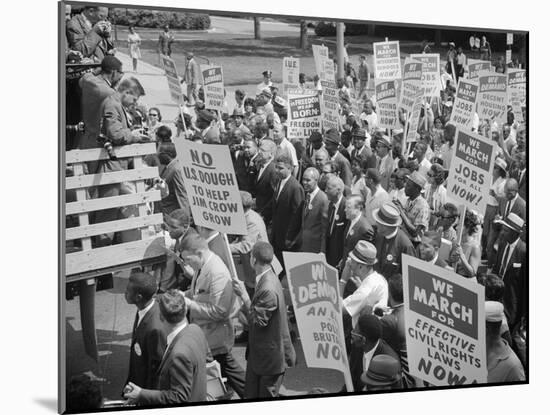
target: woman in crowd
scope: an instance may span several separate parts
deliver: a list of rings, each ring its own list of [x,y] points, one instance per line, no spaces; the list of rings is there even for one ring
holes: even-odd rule
[[[507,164],[505,160],[499,157],[495,158],[492,181],[493,182],[489,191],[489,195],[483,224],[483,235],[482,239],[484,248],[491,242],[488,239],[495,218],[498,212],[499,201],[505,197],[504,190],[507,174]]]
[[[149,109],[147,119],[147,125],[150,137],[155,137],[156,133],[156,132],[160,126],[165,125],[161,122],[162,120],[162,116],[159,109],[157,107],[153,107]]]
[[[137,73],[137,69],[138,61],[141,57],[140,48],[141,40],[140,36],[136,32],[134,26],[129,26],[128,42],[129,48],[129,53],[132,59],[133,69],[134,72]]]
[[[439,213],[440,209],[447,201],[447,192],[445,187],[443,184],[445,181],[447,176],[447,172],[440,164],[432,164],[427,174],[428,185],[426,186],[425,193],[425,197],[430,208],[430,229],[434,227],[438,220],[437,215]]]
[[[475,278],[481,259],[481,247],[479,235],[480,229],[480,220],[477,214],[470,210],[466,210],[465,215],[462,236],[460,244],[454,244],[450,257],[450,262],[456,264],[456,272],[461,275],[467,278]]]

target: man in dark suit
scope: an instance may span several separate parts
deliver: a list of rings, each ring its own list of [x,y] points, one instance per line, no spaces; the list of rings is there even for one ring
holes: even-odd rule
[[[348,225],[349,221],[346,217],[345,212],[346,199],[343,195],[344,189],[344,182],[338,177],[332,176],[327,179],[325,191],[329,201],[328,214],[328,222],[326,234],[326,259],[328,264],[332,266],[337,267],[342,258],[344,247],[343,243],[346,229]]]
[[[317,253],[326,251],[326,235],[328,219],[328,200],[326,194],[318,188],[319,173],[315,167],[309,167],[304,173],[302,181],[303,187],[305,191],[305,199],[302,209],[302,223],[300,237],[300,251]]]
[[[154,297],[157,290],[155,277],[147,273],[137,272],[131,274],[126,288],[125,297],[128,304],[135,304],[138,310],[135,318],[130,349],[130,361],[127,381],[141,386],[147,389],[156,389],[158,381],[158,371],[166,346],[167,333],[160,319],[159,307]]]
[[[354,149],[352,150],[351,157],[352,160],[358,158],[366,161],[366,168],[377,168],[377,159],[375,154],[374,154],[369,146],[365,144],[366,138],[366,130],[361,128],[357,128],[352,131],[352,136]]]
[[[274,255],[272,246],[266,242],[257,242],[252,249],[251,262],[256,274],[256,287],[251,301],[241,283],[234,280],[234,289],[243,300],[244,304],[243,308],[248,317],[249,327],[249,339],[246,353],[247,361],[245,392],[245,397],[249,399],[277,397],[281,386],[286,367],[295,366],[296,355],[290,337],[287,319],[286,306],[281,284],[272,269],[271,265]]]
[[[330,161],[332,161],[337,165],[337,169],[340,173],[338,174],[343,181],[346,186],[351,186],[352,180],[353,174],[352,176],[351,166],[350,162],[340,153],[338,149],[340,142],[340,135],[336,129],[329,129],[325,134],[325,146],[330,158]]]
[[[518,183],[518,193],[522,199],[526,200],[526,195],[528,179],[528,176],[526,168],[526,156],[525,152],[519,152],[514,155],[515,169],[511,172],[510,177],[515,179]]]
[[[275,169],[274,155],[276,150],[276,146],[274,142],[270,140],[263,140],[260,145],[257,166],[258,172],[255,183],[256,203],[256,211],[263,217],[267,227],[271,223],[272,213],[272,201],[277,180]]]
[[[272,218],[272,243],[278,260],[283,264],[282,251],[287,250],[297,250],[298,239],[301,223],[301,209],[304,199],[304,190],[292,175],[293,165],[292,160],[287,155],[280,155],[275,161],[275,167],[277,175],[279,179],[273,199],[272,205],[273,209]]]
[[[448,269],[452,269],[445,260],[441,259],[438,254],[439,250],[441,246],[441,233],[434,231],[427,231],[422,235],[421,240],[418,247],[419,258],[425,261],[433,264],[440,267]]]
[[[177,209],[182,209],[191,217],[191,211],[188,196],[184,186],[184,182],[182,168],[177,158],[175,146],[173,143],[161,143],[156,151],[161,165],[159,169],[160,173],[160,178],[164,180],[168,187],[168,195],[161,199],[160,204],[161,210],[164,215],[168,215],[173,211]]]
[[[255,164],[258,159],[258,147],[251,135],[247,136],[243,139],[242,146],[242,150],[239,151],[234,160],[235,172],[237,179],[239,190],[248,192],[253,196],[255,196],[255,184],[258,171]]]
[[[514,213],[510,213],[504,220],[500,221],[502,228],[498,253],[495,266],[493,268],[493,272],[503,279],[505,287],[503,299],[504,308],[510,331],[512,335],[526,313],[527,301],[527,250],[525,242],[521,240],[520,236],[523,230],[524,224],[524,220]]]
[[[176,290],[170,290],[158,297],[160,312],[160,317],[167,330],[167,346],[158,371],[159,378],[155,389],[144,388],[131,382],[125,387],[124,397],[140,405],[165,405],[204,401],[206,397],[206,363],[208,352],[208,345],[204,333],[197,325],[188,323],[186,317],[187,310],[185,298],[182,293]]]
[[[374,233],[373,229],[363,214],[365,203],[361,196],[357,195],[352,195],[345,201],[345,215],[349,222],[344,233],[343,253],[339,268],[342,270],[349,254],[355,247],[359,240],[364,240],[370,242],[374,242]]]
[[[351,346],[349,363],[352,380],[355,392],[363,390],[363,384],[361,381],[361,375],[367,371],[371,361],[374,356],[382,354],[388,355],[393,357],[399,362],[399,357],[395,351],[382,339],[382,326],[378,317],[372,314],[365,313],[360,316],[358,320],[357,325],[351,332]]]
[[[84,58],[93,58],[99,62],[103,59],[106,54],[111,52],[114,48],[114,44],[110,38],[110,25],[106,20],[108,13],[108,8],[102,7],[85,6],[80,14],[74,15],[66,24],[66,33],[69,49],[81,52]]]
[[[81,104],[82,118],[85,128],[84,133],[80,136],[76,148],[83,149],[97,148],[97,139],[99,134],[102,114],[100,111],[101,104],[107,97],[116,93],[115,87],[123,75],[121,62],[113,56],[106,56],[101,63],[101,70],[96,76],[92,73],[87,73],[82,76],[79,81],[79,85],[81,90]],[[90,173],[95,173],[95,169],[93,166]]]

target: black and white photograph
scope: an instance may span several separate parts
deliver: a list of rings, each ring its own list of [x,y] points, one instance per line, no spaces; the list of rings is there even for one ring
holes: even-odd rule
[[[470,387],[506,386],[509,393],[530,383],[530,221],[529,159],[534,147],[529,140],[530,32],[526,26],[505,26],[491,19],[486,27],[445,20],[412,23],[370,20],[368,13],[320,17],[297,14],[226,10],[199,9],[167,7],[152,0],[149,5],[57,2],[59,42],[59,242],[59,413],[73,413],[160,408],[261,401],[268,407],[289,400],[360,395],[363,403],[378,394],[394,400],[419,392],[426,398],[453,388],[455,401]]]

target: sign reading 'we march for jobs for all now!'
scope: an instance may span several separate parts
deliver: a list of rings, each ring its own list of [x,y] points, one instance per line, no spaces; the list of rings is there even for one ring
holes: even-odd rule
[[[490,187],[492,183],[492,174],[496,149],[496,144],[483,136],[474,133],[457,126],[455,137],[455,149],[449,170],[447,190],[447,195],[458,203],[463,205],[484,215],[489,195]]]
[[[456,386],[487,382],[487,374],[485,336],[484,287],[476,282],[464,278],[450,271],[408,255],[403,255],[403,286],[406,342],[410,374],[436,386]]]
[[[460,78],[458,85],[456,98],[453,107],[451,115],[451,120],[455,125],[464,127],[466,129],[471,130],[473,118],[475,113],[477,95],[479,87],[478,86],[477,81],[473,81]]]
[[[223,146],[198,143],[176,137],[175,142],[178,160],[183,168],[184,184],[189,200],[194,222],[199,225],[227,234],[246,235],[247,231],[242,202],[228,146]]]

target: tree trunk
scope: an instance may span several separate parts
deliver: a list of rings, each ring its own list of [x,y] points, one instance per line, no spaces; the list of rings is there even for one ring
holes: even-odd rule
[[[260,40],[262,39],[261,35],[260,26],[260,18],[258,17],[254,17],[254,38],[258,40]]]
[[[302,20],[300,22],[300,49],[305,50],[308,48],[307,30],[308,30],[307,26],[306,21]]]
[[[434,38],[435,46],[437,47],[441,46],[441,31],[440,29],[436,29],[435,32],[435,40]]]

